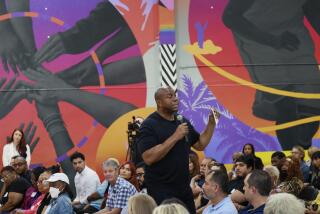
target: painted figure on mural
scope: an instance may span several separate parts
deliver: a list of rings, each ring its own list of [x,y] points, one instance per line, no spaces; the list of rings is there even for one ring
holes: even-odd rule
[[[314,43],[307,28],[304,23],[305,17],[317,33],[320,34],[320,19],[319,14],[320,4],[319,0],[284,0],[280,2],[276,0],[246,0],[240,1],[234,0],[230,0],[224,11],[223,20],[226,26],[232,30],[236,44],[237,44],[240,54],[253,82],[274,88],[286,91],[309,93],[320,93],[320,74],[318,64],[314,54]],[[291,97],[277,95],[260,91],[256,91],[255,100],[253,106],[253,114],[258,117],[268,120],[274,121],[279,124],[306,118],[320,114],[320,100],[314,99],[302,99]],[[316,121],[276,131],[277,137],[283,149],[290,149],[294,145],[300,145],[307,149],[311,144],[313,137],[317,131],[320,123]]]
[[[136,108],[134,105],[111,97],[78,89],[84,86],[96,86],[100,83],[95,63],[90,56],[72,66],[54,74],[46,68],[42,67],[42,63],[51,61],[64,54],[79,54],[87,51],[100,42],[102,42],[95,51],[100,62],[125,49],[137,44],[134,34],[123,17],[121,11],[116,6],[129,10],[121,1],[101,1],[90,13],[88,17],[82,19],[69,29],[51,36],[49,40],[37,51],[31,18],[26,17],[14,18],[0,22],[0,33],[1,43],[0,51],[3,67],[6,72],[13,70],[18,76],[20,71],[34,83],[19,80],[15,77],[7,81],[7,77],[3,77],[0,81],[1,90],[8,93],[0,93],[0,115],[3,119],[23,98],[30,102],[35,101],[38,116],[43,123],[52,141],[62,166],[69,176],[73,177],[72,165],[67,158],[62,158],[69,150],[73,148],[74,144],[64,124],[58,102],[65,101],[76,106],[93,117],[106,128],[120,116]],[[114,85],[141,83],[146,81],[144,64],[141,55],[131,57],[107,64],[102,65],[105,78],[105,84]],[[0,13],[5,14],[11,12],[29,11],[29,0],[13,0],[0,2]],[[146,22],[153,6],[159,1],[142,1],[144,22]],[[111,22],[104,22],[107,18]],[[100,103],[94,106],[93,103]]]

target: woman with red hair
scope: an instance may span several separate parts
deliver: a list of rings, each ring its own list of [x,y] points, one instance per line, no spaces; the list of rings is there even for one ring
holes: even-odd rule
[[[123,163],[120,167],[120,171],[119,173],[120,177],[124,178],[125,179],[133,185],[134,185],[138,192],[139,190],[140,192],[139,185],[139,184],[137,180],[136,172],[136,168],[134,164],[131,162],[130,161]]]
[[[17,156],[21,156],[25,158],[29,167],[31,161],[31,157],[30,148],[26,143],[23,131],[20,129],[15,129],[12,134],[11,137],[8,142],[3,148],[3,152],[2,159],[3,167],[10,165],[10,164],[12,157]]]

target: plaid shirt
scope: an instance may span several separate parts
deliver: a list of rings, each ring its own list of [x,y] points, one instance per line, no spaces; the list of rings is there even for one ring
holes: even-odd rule
[[[114,208],[121,208],[121,209],[127,206],[128,201],[129,197],[137,193],[137,191],[135,187],[130,183],[124,179],[119,177],[118,177],[115,185],[114,186],[110,186],[108,192],[108,198],[106,203],[106,207],[107,207],[111,210]]]

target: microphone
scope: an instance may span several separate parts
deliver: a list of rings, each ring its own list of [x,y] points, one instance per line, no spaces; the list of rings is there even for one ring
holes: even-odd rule
[[[178,114],[177,114],[176,118],[178,122],[179,121],[180,124],[184,123],[184,120],[182,115]],[[185,140],[188,144],[188,137],[186,134],[185,139]]]

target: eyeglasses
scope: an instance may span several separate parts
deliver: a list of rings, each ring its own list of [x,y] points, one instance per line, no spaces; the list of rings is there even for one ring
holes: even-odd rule
[[[42,184],[43,185],[49,185],[49,182],[45,180],[38,180],[37,183],[38,185]]]
[[[26,162],[21,162],[19,163],[15,163],[11,165],[14,167],[20,167],[26,164],[24,163]]]
[[[144,176],[145,173],[137,173],[136,175],[137,177],[141,177]]]

